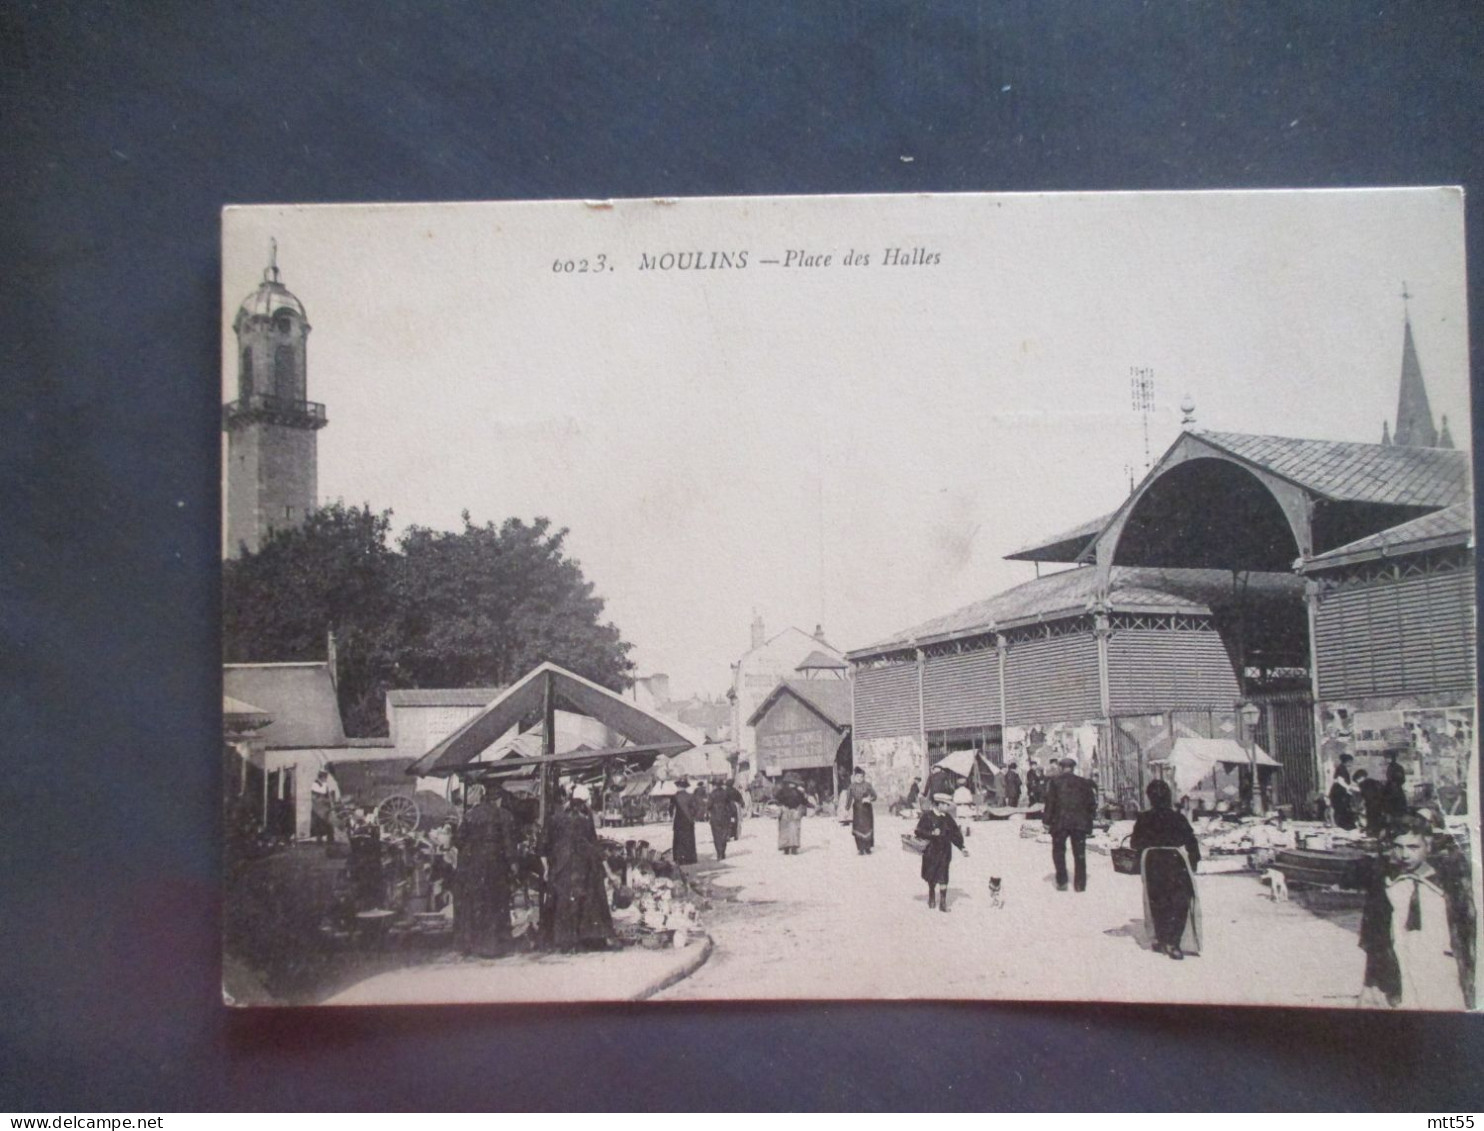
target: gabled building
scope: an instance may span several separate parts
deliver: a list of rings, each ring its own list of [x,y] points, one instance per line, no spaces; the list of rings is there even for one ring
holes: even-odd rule
[[[788,772],[800,776],[816,797],[834,797],[852,770],[851,719],[851,684],[843,679],[790,678],[778,683],[746,721],[756,738],[757,769],[774,780]]]
[[[762,617],[755,616],[751,626],[751,647],[732,667],[732,685],[727,694],[731,709],[732,739],[739,754],[739,763],[746,762],[750,770],[755,769],[756,735],[747,721],[756,711],[759,705],[781,681],[793,677],[802,661],[817,652],[826,659],[843,662],[844,655],[825,641],[822,628],[817,626],[813,635],[791,626],[771,637],[766,637]]]

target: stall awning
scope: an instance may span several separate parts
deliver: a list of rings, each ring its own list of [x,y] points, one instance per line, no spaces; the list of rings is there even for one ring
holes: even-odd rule
[[[697,744],[699,737],[683,724],[646,709],[620,695],[552,663],[543,663],[509,688],[411,766],[407,773],[420,776],[447,776],[464,769],[514,729],[531,727],[542,719],[549,692],[554,709],[591,717],[626,739],[631,747],[653,748],[655,752],[684,750]],[[499,765],[506,770],[525,759],[503,759]],[[613,752],[609,751],[584,752],[589,758]]]
[[[713,743],[693,748],[668,757],[656,766],[656,776],[665,779],[676,779],[688,777],[701,778],[732,775],[731,764],[726,750],[722,744]]]
[[[1281,764],[1254,743],[1251,751],[1231,738],[1208,738],[1181,736],[1176,739],[1171,753],[1164,763],[1172,771],[1176,793],[1193,788],[1195,784],[1213,772],[1218,765],[1226,767],[1251,765],[1254,761],[1260,767],[1281,768]]]

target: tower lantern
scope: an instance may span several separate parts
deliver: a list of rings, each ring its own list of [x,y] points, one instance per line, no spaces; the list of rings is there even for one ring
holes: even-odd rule
[[[311,328],[303,304],[282,283],[277,262],[276,240],[271,247],[269,263],[256,290],[242,302],[232,323],[237,345],[237,397],[223,409],[223,426],[227,434],[227,556],[258,551],[274,531],[300,525],[317,504],[317,431],[327,423],[324,405],[307,399],[307,337]]]

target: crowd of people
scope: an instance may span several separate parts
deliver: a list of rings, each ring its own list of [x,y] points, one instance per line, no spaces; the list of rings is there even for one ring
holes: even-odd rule
[[[1334,766],[1329,793],[1335,827],[1349,830],[1361,824],[1383,844],[1380,853],[1365,859],[1360,943],[1366,956],[1363,1002],[1417,1008],[1472,1008],[1476,923],[1466,857],[1443,831],[1441,816],[1410,810],[1399,768],[1376,783],[1346,755]],[[620,881],[604,854],[586,785],[558,793],[536,843],[523,846],[511,798],[496,786],[469,785],[466,811],[446,841],[457,864],[442,874],[453,897],[454,943],[462,955],[496,958],[512,951],[512,893],[533,883],[540,894],[537,945],[567,951],[608,948],[615,937],[609,902]],[[1157,779],[1146,786],[1147,808],[1138,814],[1127,842],[1138,860],[1146,930],[1153,952],[1177,960],[1202,952],[1202,925],[1197,874],[1202,861],[1201,843],[1167,782]],[[770,783],[755,775],[745,794],[731,780],[675,783],[670,860],[677,869],[698,863],[696,825],[709,826],[715,860],[724,861],[745,816],[776,810],[777,850],[793,857],[802,849],[804,816],[820,805],[796,775],[786,774]],[[1069,758],[1028,769],[1023,785],[1013,765],[1000,772],[1000,799],[1018,808],[1023,798],[1049,835],[1055,890],[1085,892],[1088,884],[1087,843],[1099,815],[1096,784]],[[929,910],[949,912],[949,881],[954,852],[968,856],[962,781],[930,777],[926,792],[917,778],[892,810],[913,818]],[[875,847],[877,791],[858,768],[840,794],[838,814],[848,823],[857,854],[870,855]]]

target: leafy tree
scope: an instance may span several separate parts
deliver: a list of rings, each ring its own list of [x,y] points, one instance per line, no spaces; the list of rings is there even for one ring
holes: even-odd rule
[[[632,665],[626,657],[630,648],[613,625],[601,622],[604,604],[583,575],[579,563],[563,555],[566,528],[554,531],[546,518],[527,524],[517,519],[476,527],[465,512],[462,532],[447,533],[414,527],[403,536],[399,585],[400,605],[406,618],[399,634],[402,662],[413,670],[420,686],[508,685],[538,663],[549,660],[617,691],[626,685]]]
[[[396,648],[388,630],[397,617],[394,592],[395,556],[388,543],[391,511],[373,512],[368,504],[358,508],[336,503],[314,511],[300,527],[275,532],[257,552],[225,563],[223,596],[224,652],[227,662],[278,662],[324,660],[331,632],[335,636],[340,707],[350,734],[386,733],[382,697],[387,687],[396,685]]]
[[[349,734],[385,734],[384,694],[390,688],[496,686],[508,684],[547,659],[616,690],[626,686],[632,666],[618,628],[601,620],[604,606],[576,562],[564,556],[565,529],[553,531],[547,518],[475,526],[465,512],[463,531],[448,533],[413,526],[393,550],[388,544],[391,513],[335,504],[317,511],[302,527],[274,535],[258,552],[227,563],[224,572],[224,649],[228,661],[263,662],[322,659],[330,631],[335,633],[340,701]]]

